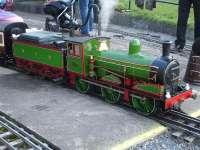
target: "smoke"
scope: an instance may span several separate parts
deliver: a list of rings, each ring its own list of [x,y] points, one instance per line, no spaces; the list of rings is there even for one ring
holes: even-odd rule
[[[100,0],[101,10],[100,15],[102,26],[104,29],[107,28],[110,21],[110,19],[114,12],[114,8],[116,5],[118,1],[119,0]]]

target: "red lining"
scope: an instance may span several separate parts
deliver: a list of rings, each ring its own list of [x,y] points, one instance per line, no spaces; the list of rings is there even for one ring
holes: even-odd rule
[[[19,68],[24,70],[35,74],[38,75],[46,77],[50,79],[63,78],[64,76],[64,68],[62,67],[63,68],[53,67],[48,65],[35,62],[27,60],[22,59],[17,57],[15,57],[16,61],[16,66]]]
[[[69,84],[69,86],[74,87],[75,87],[75,84],[76,80],[80,75],[80,74],[72,72],[68,72],[67,75],[68,75],[67,80],[68,78],[67,84]]]
[[[130,90],[126,89],[125,88],[124,93],[123,99],[125,103],[126,103],[130,102],[129,91]]]
[[[86,78],[85,65],[84,52],[84,47],[82,45],[82,76],[84,80]]]
[[[132,91],[136,91],[143,95],[146,94],[146,95],[155,97],[159,99],[161,99],[163,95],[164,94],[157,94],[150,92],[142,90],[136,89],[137,88],[132,88]]]

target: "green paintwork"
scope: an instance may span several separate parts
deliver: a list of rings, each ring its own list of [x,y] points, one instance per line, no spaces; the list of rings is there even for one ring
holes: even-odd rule
[[[153,62],[154,59],[149,58],[149,56],[142,54],[128,55],[128,53],[123,51],[114,50],[110,50],[108,51],[103,51],[100,56],[96,57],[96,65],[104,69],[110,70],[123,76],[125,75],[127,77],[133,77],[139,79],[141,79],[147,81],[149,80],[150,72],[151,68],[150,67]],[[102,74],[103,76],[103,70],[101,69]]]
[[[82,68],[83,70],[82,65],[81,55],[80,57],[76,56],[72,56],[70,54],[67,58],[67,65],[68,71],[69,71],[80,74],[82,73]]]
[[[95,64],[97,68],[96,73],[97,77],[103,77],[110,74],[110,73],[106,72],[109,70],[120,75],[120,76],[124,76],[139,79],[146,81],[149,81],[149,79],[151,68],[150,68],[155,58],[151,58],[147,55],[139,53],[134,54],[130,55],[125,51],[115,50],[111,50],[110,47],[110,39],[105,38],[101,38],[101,39],[96,38],[87,41],[83,43],[84,51],[84,60],[85,68],[84,68],[86,76],[89,76],[89,69],[90,55],[94,56]],[[76,57],[71,57],[69,56],[67,62],[68,60],[68,69],[73,72],[80,73],[82,73],[83,70],[81,62],[81,57],[80,59]],[[138,40],[132,40],[132,45],[134,49],[134,44],[138,53],[140,45],[140,44]],[[107,45],[108,50],[99,51],[99,49],[102,49],[102,43],[106,43]],[[103,44],[103,49],[105,46],[105,44]]]
[[[112,75],[107,75],[101,78],[101,80],[111,83],[118,84],[119,85],[123,83],[121,82],[120,78],[117,77],[111,74]]]
[[[25,44],[23,43],[18,43],[16,42],[13,44],[14,56],[17,57],[27,60],[32,61],[43,64],[55,67],[63,67],[63,59],[62,52],[60,51],[50,50],[52,49],[38,47],[34,45]]]
[[[158,85],[155,85],[151,84],[153,85],[149,84],[138,84],[133,88],[139,89],[139,90],[148,92],[156,94],[164,94],[164,88],[162,87],[163,88],[156,86]]]
[[[82,63],[82,59],[81,57],[73,56],[69,55],[69,51],[68,53],[67,62],[68,66],[68,70],[72,72],[79,73],[79,74],[83,73],[83,70],[85,70],[85,75],[88,76],[89,76],[90,72],[89,67],[90,57],[91,55],[95,56],[100,55],[100,52],[99,52],[95,50],[99,49],[100,45],[100,41],[106,41],[109,47],[110,43],[110,40],[107,38],[101,38],[101,40],[97,39],[99,38],[95,38],[90,40],[89,40],[84,43],[83,43],[79,45],[84,47],[84,64],[85,68],[83,68]],[[81,51],[80,54],[82,53]]]
[[[93,55],[95,60],[95,57],[100,55],[101,53],[101,52],[97,50],[99,50],[101,41],[106,41],[106,42],[108,46],[109,49],[110,47],[110,39],[106,38],[101,38],[101,39],[102,40],[96,39],[91,40],[84,44],[84,48],[85,52],[84,50],[85,58],[84,56],[85,62],[85,67],[86,75],[90,74],[89,73],[89,67],[90,55]]]
[[[86,93],[89,91],[90,87],[89,83],[87,83],[81,80],[82,79],[77,79],[76,81],[76,85],[75,85],[77,90],[81,93],[85,94]]]
[[[155,112],[156,112],[156,110],[155,101],[153,100],[148,100],[146,99],[144,100],[140,97],[136,95],[133,95],[132,98],[132,104],[134,109],[138,112],[143,114],[144,115],[149,115]]]
[[[111,104],[115,104],[119,102],[120,98],[120,93],[111,89],[103,88],[101,88],[101,92],[103,97],[104,97],[105,101]]]
[[[139,40],[137,39],[133,39],[135,40],[130,41],[129,46],[129,55],[133,55],[139,53],[141,50],[141,44]]]

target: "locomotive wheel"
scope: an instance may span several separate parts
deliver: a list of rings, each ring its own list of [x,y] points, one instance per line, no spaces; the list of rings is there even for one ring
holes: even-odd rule
[[[150,115],[154,113],[155,111],[156,113],[156,101],[154,100],[150,100],[135,98],[132,97],[132,101],[133,107],[136,111],[144,115]]]
[[[105,88],[101,88],[101,92],[103,97],[104,97],[105,101],[111,104],[115,104],[119,102],[120,98],[120,93],[111,89]]]
[[[90,88],[90,87],[89,83],[87,83],[81,80],[82,79],[77,79],[76,82],[75,87],[76,85],[76,88],[79,92],[84,94],[88,92]]]

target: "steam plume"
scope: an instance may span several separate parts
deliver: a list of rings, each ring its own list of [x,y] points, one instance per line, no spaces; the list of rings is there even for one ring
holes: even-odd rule
[[[100,0],[101,7],[101,11],[100,14],[102,26],[103,28],[107,28],[110,20],[110,18],[113,14],[114,12],[114,8],[116,5],[118,1],[119,0]]]

